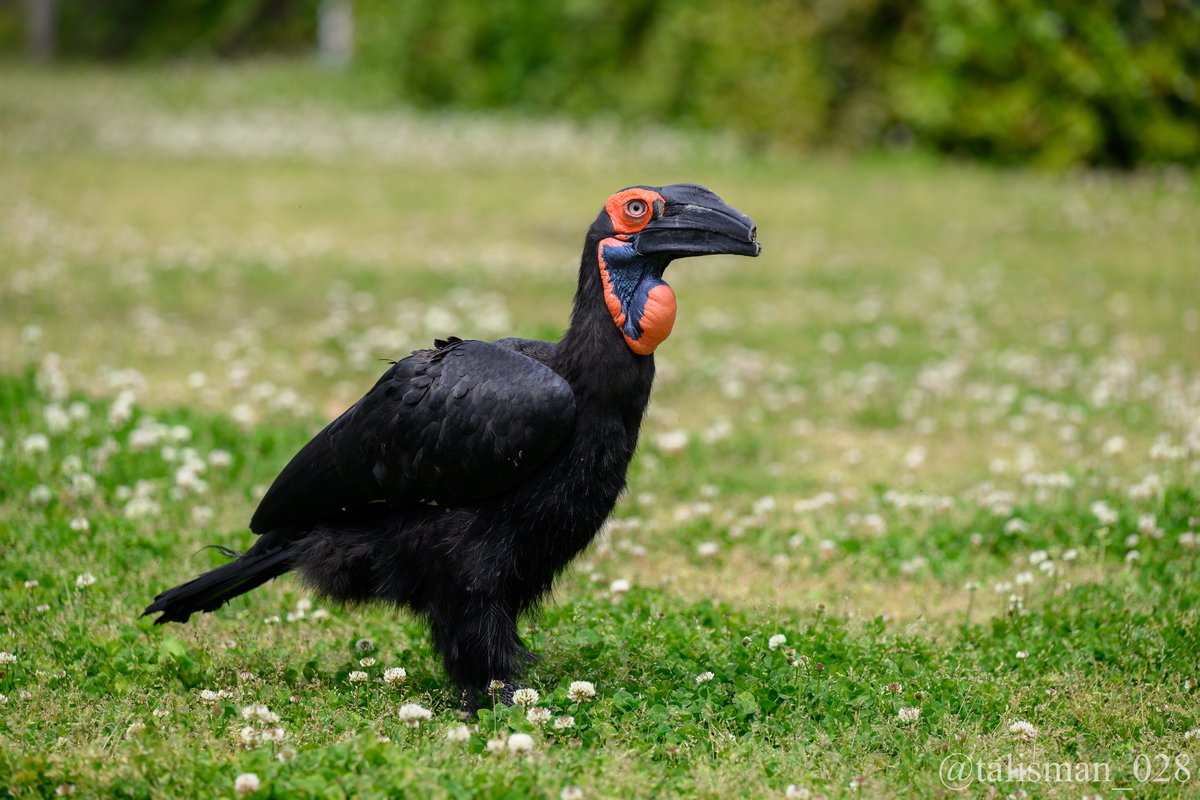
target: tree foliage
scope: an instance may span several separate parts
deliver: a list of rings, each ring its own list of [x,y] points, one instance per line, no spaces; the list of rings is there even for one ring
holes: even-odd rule
[[[850,0],[846,2],[633,0],[494,0],[414,0],[404,3],[368,0],[360,3],[361,61],[386,73],[402,96],[423,105],[519,109],[587,116],[599,114],[732,130],[754,140],[856,148],[912,142],[937,150],[1009,162],[1030,160],[1056,166],[1083,163],[1130,165],[1169,161],[1195,161],[1200,151],[1200,104],[1196,84],[1200,69],[1200,6],[1193,0],[1111,0],[1082,4],[1046,4],[1033,0]]]

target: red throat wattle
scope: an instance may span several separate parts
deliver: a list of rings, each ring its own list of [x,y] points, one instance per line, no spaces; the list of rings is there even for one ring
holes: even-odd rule
[[[672,333],[677,311],[676,297],[670,286],[662,281],[649,288],[637,311],[637,317],[631,320],[625,306],[617,292],[616,286],[605,256],[605,249],[628,248],[629,244],[619,239],[611,237],[600,241],[597,252],[605,303],[616,326],[620,330],[630,350],[640,355],[649,355]]]

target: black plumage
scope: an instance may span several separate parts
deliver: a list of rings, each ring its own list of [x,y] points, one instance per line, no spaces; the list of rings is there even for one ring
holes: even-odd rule
[[[448,673],[472,707],[493,679],[511,685],[529,654],[517,635],[516,618],[544,597],[557,573],[594,538],[623,489],[654,377],[653,347],[668,334],[674,319],[674,298],[661,276],[672,259],[713,253],[758,254],[754,223],[701,186],[678,185],[659,188],[633,187],[613,195],[587,234],[569,329],[557,344],[510,338],[490,343],[449,339],[394,363],[367,394],[305,445],[270,486],[249,526],[260,538],[235,560],[158,596],[144,614],[161,613],[156,622],[186,621],[193,612],[206,611],[293,569],[321,595],[349,602],[379,600],[411,609],[427,619]]]

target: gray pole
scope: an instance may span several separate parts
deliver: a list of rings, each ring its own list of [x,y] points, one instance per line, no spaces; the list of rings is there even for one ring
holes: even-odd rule
[[[353,11],[350,0],[322,0],[319,5],[318,36],[318,55],[321,62],[331,66],[339,67],[347,65],[353,56],[354,36],[354,24]]]
[[[55,27],[56,17],[55,0],[25,0],[29,56],[33,60],[39,62],[49,62],[55,55]]]

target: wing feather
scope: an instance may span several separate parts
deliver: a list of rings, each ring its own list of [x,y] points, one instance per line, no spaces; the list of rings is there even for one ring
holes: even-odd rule
[[[393,365],[367,394],[312,439],[286,466],[269,489],[251,521],[251,529],[260,533],[285,524],[304,523],[370,502],[387,501],[399,507],[422,501],[457,506],[481,501],[514,488],[563,445],[573,428],[575,416],[574,396],[568,383],[546,365],[505,345],[471,341],[452,341],[435,350],[419,351]]]

